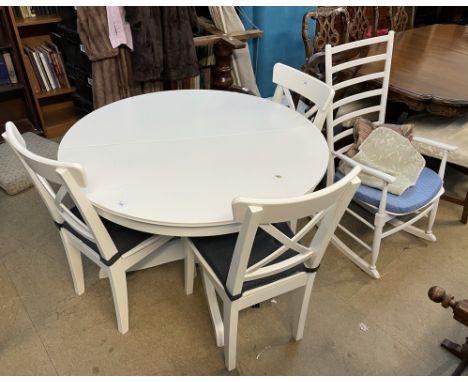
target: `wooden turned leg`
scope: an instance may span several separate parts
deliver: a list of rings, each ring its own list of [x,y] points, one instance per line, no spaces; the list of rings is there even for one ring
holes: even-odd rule
[[[449,351],[456,356],[461,359],[461,361],[455,370],[452,374],[454,376],[459,376],[461,375],[468,364],[468,336],[463,346],[460,346],[450,341],[446,340],[442,343],[443,345],[445,341],[446,341],[450,342],[448,344],[450,347]],[[452,347],[452,345],[456,345],[455,346],[454,350]],[[455,352],[451,351],[453,349]]]
[[[239,41],[238,39],[231,37],[222,37],[214,46],[214,53],[216,61],[213,68],[212,83],[211,85],[212,89],[232,91],[247,94],[254,95],[251,91],[240,86],[234,85],[234,80],[232,76],[232,57],[234,49],[240,49],[246,46],[245,42]]]
[[[433,301],[440,304],[445,308],[451,308],[454,313],[453,318],[464,325],[468,327],[468,300],[455,301],[453,295],[449,294],[442,288],[435,286],[429,289],[428,294],[429,298]],[[462,345],[457,344],[445,338],[440,345],[461,360],[452,375],[461,375],[468,364],[468,337],[466,337],[465,343]]]
[[[447,339],[444,339],[441,344],[442,347],[447,350],[461,360],[457,367],[452,374],[452,376],[460,376],[468,364],[468,338],[467,336],[464,345],[460,345],[451,341]]]
[[[445,349],[449,351],[450,353],[456,356],[461,359],[462,359],[462,346],[447,339],[444,339],[440,345]]]
[[[463,224],[467,224],[468,220],[468,191],[467,191],[464,202],[463,206],[463,210],[461,220],[460,220]]]

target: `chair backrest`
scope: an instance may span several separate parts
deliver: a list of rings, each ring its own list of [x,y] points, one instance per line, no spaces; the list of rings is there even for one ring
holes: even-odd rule
[[[241,293],[244,282],[274,275],[303,263],[310,268],[318,267],[331,238],[344,212],[360,183],[358,176],[360,168],[356,167],[343,179],[329,187],[303,196],[276,200],[263,200],[244,198],[240,197],[233,200],[232,206],[235,221],[242,223],[241,229],[235,247],[226,285],[231,295],[237,295]],[[254,264],[248,265],[254,240],[258,229],[262,229],[281,244],[279,248]],[[299,219],[304,217],[311,217],[310,221],[291,238],[276,228],[273,224]],[[288,250],[295,251],[295,255],[287,259],[271,263]],[[298,242],[308,234],[314,234],[306,246]]]
[[[359,6],[353,7],[317,7],[317,9],[306,13],[303,17],[302,32],[306,53],[306,59],[301,68],[302,71],[322,81],[325,81],[324,53],[325,47],[328,44],[335,46],[346,43],[350,41],[360,40],[367,37],[368,29],[370,24],[369,13],[372,7]],[[314,48],[313,50],[310,41],[308,25],[310,19],[316,20],[316,29],[314,39]],[[350,59],[349,52],[345,53],[340,57],[336,57],[336,60],[346,61]],[[340,73],[341,76],[346,75],[349,79],[354,75],[352,72]],[[362,56],[366,55],[365,51],[351,53],[355,56],[357,55]]]
[[[403,31],[407,29],[412,29],[414,25],[415,6],[374,6],[374,19],[373,32],[376,37],[378,29],[387,29],[392,30],[396,32]]]
[[[348,150],[351,145],[342,145],[343,141],[349,140],[349,136],[353,134],[353,129],[338,131],[337,126],[348,120],[363,115],[378,112],[378,122],[383,123],[385,118],[394,36],[394,32],[390,31],[387,35],[365,39],[334,47],[327,45],[325,49],[325,71],[326,83],[332,87],[336,92],[342,92],[356,85],[375,80],[371,89],[352,94],[343,98],[335,99],[332,106],[329,110],[326,121],[327,135],[327,141],[331,152],[335,151],[336,146],[340,146],[339,152],[343,153]],[[334,55],[342,54],[344,52],[369,47],[372,54],[372,48],[379,44],[387,44],[382,54],[375,54],[362,58],[354,59],[347,62],[336,64],[333,59]],[[336,73],[343,71],[352,70],[372,63],[374,71],[366,75],[362,75],[340,82],[336,82]],[[377,103],[373,106],[368,106],[367,102],[365,107],[336,118],[334,111],[340,107],[361,100],[366,100]],[[327,184],[333,184],[335,160],[331,157],[327,174]]]
[[[77,232],[97,245],[103,258],[109,260],[117,251],[116,247],[91,203],[83,193],[81,188],[86,187],[86,176],[81,165],[74,163],[67,163],[45,158],[33,153],[27,149],[25,142],[15,125],[11,122],[6,122],[5,131],[2,135],[5,140],[11,147],[25,167],[29,174],[41,197],[45,203],[55,222],[60,225],[66,222]],[[64,197],[69,194],[85,222],[81,220],[63,203]],[[56,193],[50,183],[60,185]]]
[[[363,6],[346,6],[347,10],[349,14],[350,20],[350,29],[349,27],[350,41],[361,40],[367,37],[368,30],[371,23],[368,12],[371,7]]]
[[[326,45],[330,44],[334,46],[345,43],[349,41],[349,26],[350,22],[349,15],[345,7],[317,7],[317,9],[304,14],[302,21],[302,37],[304,42],[305,50],[306,62],[310,59],[313,54],[319,52],[323,51]],[[309,33],[309,22],[311,19],[316,21],[313,49],[312,48],[311,39]]]
[[[305,73],[280,63],[274,65],[273,74],[273,81],[277,86],[273,97],[273,101],[281,104],[284,96],[290,109],[296,110],[296,108],[291,91],[295,92],[310,101],[313,104],[305,111],[304,116],[313,121],[317,128],[322,129],[326,117],[332,102],[334,94],[334,90],[327,84]]]

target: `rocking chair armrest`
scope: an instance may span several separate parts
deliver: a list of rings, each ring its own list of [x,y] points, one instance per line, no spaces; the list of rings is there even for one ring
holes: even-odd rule
[[[360,166],[363,172],[376,177],[380,179],[389,184],[395,182],[396,178],[395,177],[384,172],[358,162],[347,156],[341,153],[336,152],[332,152],[333,155],[342,160],[353,167]]]
[[[413,141],[427,145],[428,145],[450,152],[457,150],[459,148],[456,146],[444,143],[430,139],[416,136],[413,136]]]

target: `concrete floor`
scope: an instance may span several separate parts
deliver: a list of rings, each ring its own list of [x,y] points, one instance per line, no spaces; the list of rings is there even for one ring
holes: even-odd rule
[[[468,227],[458,222],[461,211],[460,207],[442,201],[434,230],[439,240],[435,243],[429,243],[402,232],[384,240],[379,262],[382,280],[372,280],[352,264],[332,246],[328,248],[314,287],[304,339],[298,343],[291,340],[290,295],[279,296],[276,301],[262,304],[260,309],[247,309],[240,314],[237,369],[231,373],[225,371],[222,349],[216,347],[200,278],[196,278],[194,295],[186,296],[183,289],[183,263],[177,262],[128,275],[130,314],[130,330],[125,336],[117,332],[110,287],[107,280],[99,280],[97,267],[85,259],[86,293],[81,296],[75,295],[60,238],[45,207],[34,188],[12,197],[0,192],[0,375],[330,375],[449,375],[459,361],[438,345],[446,337],[461,343],[468,334],[468,329],[452,319],[451,312],[430,301],[427,296],[427,289],[435,284],[444,287],[458,299],[468,298]],[[360,328],[361,323],[368,327],[366,332]]]

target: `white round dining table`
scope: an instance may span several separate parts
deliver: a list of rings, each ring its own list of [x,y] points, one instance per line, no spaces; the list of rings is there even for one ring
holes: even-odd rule
[[[239,225],[233,221],[231,202],[237,196],[260,198],[280,198],[298,196],[313,190],[325,173],[329,157],[328,146],[321,132],[301,114],[271,100],[233,92],[206,90],[178,90],[153,93],[128,98],[100,108],[82,118],[66,133],[59,146],[58,157],[60,161],[80,163],[83,167],[87,177],[87,187],[83,190],[101,216],[124,226],[156,234],[184,237],[222,234],[238,231]]]

